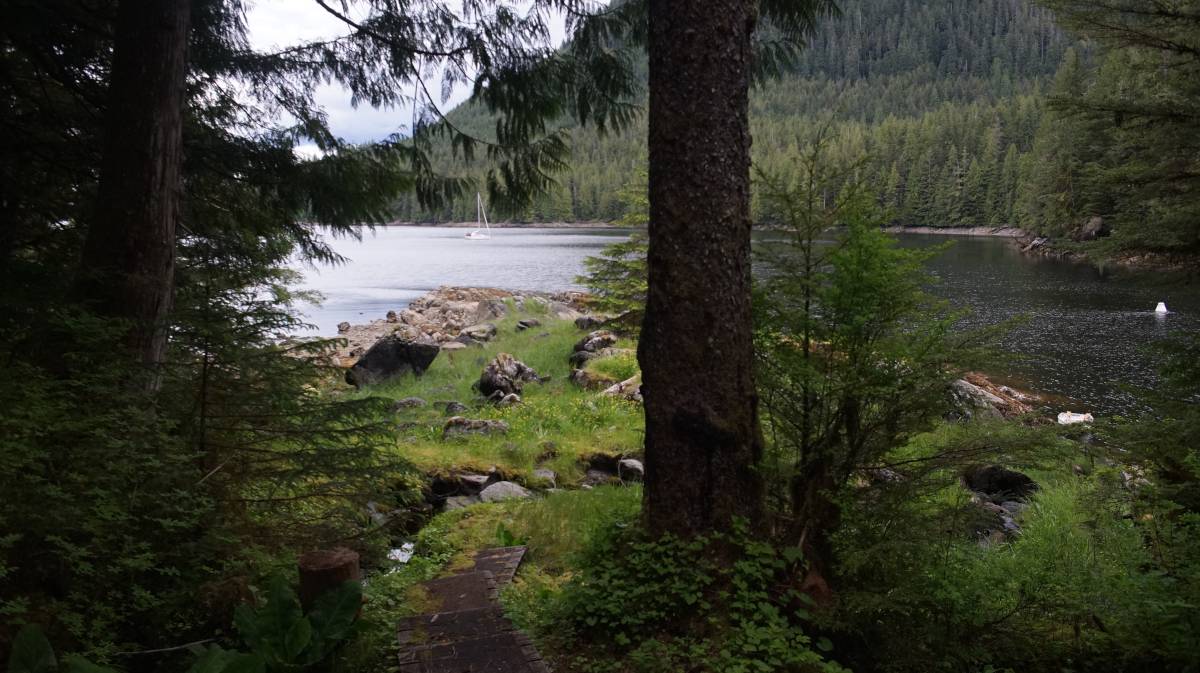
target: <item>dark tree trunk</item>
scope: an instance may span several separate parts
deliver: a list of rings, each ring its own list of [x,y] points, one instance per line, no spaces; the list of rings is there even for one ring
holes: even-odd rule
[[[652,532],[690,535],[727,527],[733,517],[745,517],[755,524],[761,519],[763,487],[757,469],[763,448],[753,376],[750,300],[750,256],[748,91],[751,73],[751,38],[756,20],[755,0],[651,0],[649,45],[649,290],[638,356],[643,373],[646,425],[645,521]]]
[[[129,321],[123,344],[133,361],[151,368],[150,387],[157,387],[153,370],[162,362],[166,344],[165,320],[173,292],[175,241],[181,189],[182,123],[186,99],[186,62],[191,0],[120,0],[117,19],[97,208],[87,233],[77,285],[78,298],[100,315]]]

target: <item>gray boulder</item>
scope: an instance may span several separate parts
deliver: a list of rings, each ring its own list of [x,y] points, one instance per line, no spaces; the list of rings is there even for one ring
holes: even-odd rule
[[[469,409],[464,405],[457,401],[451,401],[445,404],[445,413],[448,415],[458,415],[467,411]]]
[[[516,328],[519,332],[534,327],[542,325],[539,320],[532,318],[528,318],[517,321]]]
[[[351,328],[351,323],[344,321],[337,324],[337,329],[339,334],[343,334],[349,332]]]
[[[640,373],[626,380],[615,384],[603,390],[601,394],[610,397],[616,397],[640,403],[644,401],[641,391],[642,385]]]
[[[551,469],[540,468],[533,471],[532,476],[536,479],[548,482],[552,488],[557,486],[557,473]]]
[[[952,417],[964,420],[970,420],[974,418],[999,418],[1003,416],[1001,409],[1005,403],[1003,399],[963,379],[958,379],[950,384],[950,394],[954,409]]]
[[[495,502],[513,499],[526,499],[532,497],[532,492],[513,482],[509,481],[501,481],[490,485],[481,491],[479,497],[484,502]]]
[[[628,458],[618,461],[618,476],[623,481],[641,482],[644,478],[644,467],[640,460]]]
[[[447,420],[443,428],[443,439],[474,434],[483,435],[506,434],[510,428],[506,422],[497,420],[469,419],[460,416],[456,416]]]
[[[438,344],[413,341],[392,335],[383,337],[370,348],[346,374],[346,382],[357,387],[384,382],[409,373],[419,376],[427,370],[437,356],[439,349]]]
[[[393,406],[394,410],[399,411],[405,409],[416,408],[426,406],[427,402],[423,399],[418,397],[408,397],[396,401]]]
[[[484,342],[489,341],[495,337],[497,333],[497,328],[495,324],[491,323],[483,323],[464,328],[460,333],[460,336],[465,336],[477,342]]]
[[[507,353],[500,353],[491,362],[486,365],[478,383],[478,389],[485,397],[498,399],[511,394],[520,395],[525,382],[534,381],[541,382],[542,378],[531,368]]]
[[[598,330],[592,332],[576,343],[573,350],[576,352],[584,351],[589,352],[597,352],[617,344],[618,338],[613,332],[606,330]]]

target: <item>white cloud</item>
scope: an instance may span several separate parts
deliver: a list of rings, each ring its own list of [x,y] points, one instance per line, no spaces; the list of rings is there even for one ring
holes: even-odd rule
[[[331,38],[347,34],[349,30],[345,23],[327,12],[312,0],[258,0],[247,10],[247,26],[252,47],[261,51],[275,50],[304,42]],[[348,141],[358,143],[376,140],[406,129],[412,113],[411,105],[396,109],[387,107],[352,106],[350,92],[339,85],[319,85],[314,95],[316,100],[327,112],[332,133]],[[314,146],[312,154],[317,154]]]

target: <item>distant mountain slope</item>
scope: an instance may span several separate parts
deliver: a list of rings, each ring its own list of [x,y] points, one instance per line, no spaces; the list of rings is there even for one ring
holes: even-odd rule
[[[833,149],[834,158],[849,158],[868,153],[867,177],[881,188],[881,199],[895,210],[897,221],[937,225],[1006,223],[1012,220],[1011,205],[1021,161],[1030,148],[1041,114],[1041,93],[1071,44],[1047,11],[1025,0],[847,0],[840,18],[827,21],[787,76],[759,85],[751,99],[755,164],[771,172],[787,172],[800,144],[817,126],[832,124],[839,138]],[[600,136],[591,129],[571,129],[574,151],[571,169],[559,175],[560,186],[518,217],[535,221],[613,220],[623,215],[617,192],[645,163],[645,118],[623,134]],[[397,219],[439,221],[473,219],[470,203],[453,204],[436,213],[422,212],[411,201],[397,204]],[[454,112],[457,122],[469,128],[484,130],[490,124],[483,111],[467,106]]]

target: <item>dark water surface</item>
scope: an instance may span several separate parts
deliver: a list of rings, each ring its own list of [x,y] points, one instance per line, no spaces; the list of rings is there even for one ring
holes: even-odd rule
[[[937,245],[953,239],[954,245],[931,264],[940,281],[933,291],[971,312],[967,324],[986,325],[1023,315],[1027,319],[1005,338],[1003,348],[1015,354],[1004,368],[1015,384],[1059,397],[1053,406],[1109,414],[1130,410],[1132,399],[1121,386],[1153,386],[1153,368],[1144,346],[1174,331],[1200,329],[1200,288],[1103,275],[1090,266],[1024,256],[1006,239],[901,235],[905,246]],[[326,297],[322,306],[310,306],[305,311],[321,335],[334,335],[339,321],[358,323],[379,318],[440,285],[465,285],[548,291],[579,289],[573,280],[582,270],[582,260],[627,233],[617,229],[493,229],[491,241],[465,241],[463,228],[387,227],[364,233],[362,241],[333,240],[334,249],[352,261],[340,266],[305,269],[307,289],[316,289]],[[1158,301],[1165,301],[1173,313],[1159,317],[1153,310]]]
[[[905,246],[936,245],[951,237],[954,245],[930,264],[940,281],[932,291],[971,311],[966,323],[983,326],[1023,315],[1026,321],[1014,328],[1002,344],[1005,350],[1018,354],[1003,367],[1013,376],[1014,382],[1036,391],[1065,397],[1053,407],[1110,414],[1131,410],[1133,399],[1123,388],[1127,386],[1152,387],[1155,381],[1153,361],[1146,352],[1147,345],[1176,331],[1200,330],[1200,286],[1157,281],[1152,277],[1132,278],[1127,274],[1103,274],[1092,266],[1022,255],[1013,243],[1005,239],[902,234],[901,239]],[[1153,311],[1158,301],[1164,301],[1173,313],[1159,316]]]

